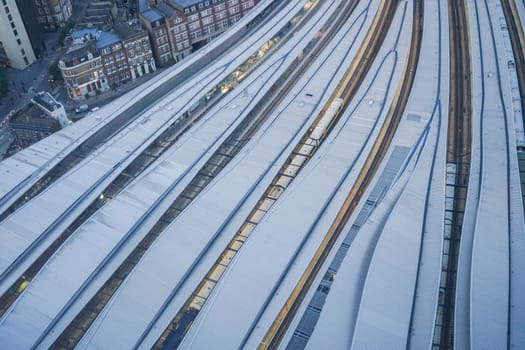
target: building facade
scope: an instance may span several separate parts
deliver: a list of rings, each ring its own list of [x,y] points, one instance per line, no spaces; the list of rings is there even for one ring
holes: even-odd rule
[[[161,0],[178,11],[177,15],[185,18],[181,20],[176,20],[175,24],[179,23],[178,30],[174,31],[172,26],[172,33],[178,34],[183,32],[184,28],[179,25],[183,22],[186,21],[186,30],[190,39],[192,46],[201,46],[223,32],[242,18],[242,16],[252,9],[257,4],[258,0]],[[177,38],[174,38],[174,42],[178,42]]]
[[[0,0],[2,5],[0,9],[0,59],[0,63],[18,69],[24,69],[36,60],[36,56],[17,4],[15,0]]]
[[[96,28],[100,30],[107,31],[111,30],[113,24],[112,13],[112,8],[114,4],[112,1],[93,0],[88,2],[88,4],[85,8],[82,17],[77,20],[75,28]]]
[[[166,20],[166,28],[169,40],[171,53],[175,62],[177,62],[187,55],[191,53],[192,47],[188,30],[188,19],[179,10],[165,2],[160,2],[156,8],[162,13]]]
[[[105,76],[110,87],[115,88],[122,83],[131,80],[131,75],[124,46],[117,34],[106,32],[102,32],[98,38],[96,44],[99,51],[104,69]]]
[[[62,60],[59,61],[59,67],[61,71],[69,97],[74,100],[80,100],[103,92],[109,89],[109,85],[105,75],[105,71],[102,62],[102,58],[96,45],[96,39],[91,36],[86,38],[84,43],[80,44],[78,39],[72,45]]]
[[[122,44],[124,48],[128,63],[131,79],[135,79],[149,73],[156,71],[156,66],[152,50],[147,32],[139,25],[130,25],[126,23],[119,23],[113,28],[122,40]]]
[[[120,23],[114,26],[114,32],[103,32],[95,29],[74,30],[71,35],[73,42],[63,59],[58,62],[70,99],[80,100],[103,92],[144,75],[155,71],[156,67],[151,46],[147,33],[139,26],[128,23]]]
[[[43,42],[43,32],[41,27],[37,21],[34,20],[37,18],[37,12],[35,7],[31,1],[23,0],[16,0],[24,25],[35,54],[37,58],[41,55],[39,54],[46,49],[45,45]]]
[[[174,62],[168,35],[168,31],[165,18],[159,10],[155,9],[150,9],[140,14],[140,19],[141,23],[148,33],[151,45],[156,62],[161,66],[166,66]]]
[[[37,12],[37,20],[41,27],[45,31],[55,31],[64,26],[72,14],[71,0],[33,0],[33,2]],[[27,2],[29,0],[21,0]]]
[[[64,106],[59,102],[48,92],[44,92],[42,91],[35,95],[31,100],[34,104],[40,108],[46,115],[58,121],[62,129],[70,123],[66,113]]]
[[[141,20],[150,35],[151,42],[157,60],[160,65],[165,65],[169,63],[178,61],[190,53],[198,49],[233,25],[257,4],[259,0],[159,0],[156,8],[149,9],[141,13]],[[169,44],[169,55],[167,50]]]
[[[17,112],[12,118],[9,124],[10,129],[14,135],[15,139],[6,154],[9,156],[37,142],[61,129],[59,121],[44,114],[38,106],[34,105],[30,105],[24,109]]]

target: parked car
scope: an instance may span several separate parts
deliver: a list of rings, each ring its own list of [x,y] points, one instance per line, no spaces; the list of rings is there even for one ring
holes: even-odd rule
[[[82,113],[88,110],[89,108],[90,107],[86,104],[82,104],[78,106],[75,110],[76,113]]]

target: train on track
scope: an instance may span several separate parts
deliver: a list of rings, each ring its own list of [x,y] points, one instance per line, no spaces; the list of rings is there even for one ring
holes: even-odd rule
[[[315,126],[312,127],[309,135],[305,142],[302,145],[297,153],[293,157],[284,172],[286,176],[282,176],[276,184],[278,186],[286,188],[298,171],[312,154],[313,154],[315,149],[320,145],[320,141],[325,135],[333,121],[339,114],[344,103],[343,99],[339,98],[336,98],[325,111]]]

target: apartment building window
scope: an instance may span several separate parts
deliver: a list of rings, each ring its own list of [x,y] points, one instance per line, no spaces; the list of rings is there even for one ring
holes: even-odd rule
[[[229,11],[230,15],[232,15],[238,13],[239,13],[240,10],[239,5],[237,5],[235,6],[230,8]]]
[[[175,41],[179,42],[183,40],[187,39],[187,32],[183,32],[185,33],[180,33],[175,36]]]
[[[228,6],[232,6],[236,4],[238,4],[238,0],[228,0],[227,2]]]
[[[198,20],[199,16],[198,14],[193,14],[195,15],[191,15],[186,18],[188,18],[188,22],[190,22]]]
[[[214,31],[214,26],[209,26],[205,28],[204,27],[204,31],[205,35],[211,35]]]
[[[192,22],[194,23],[190,23],[188,27],[190,31],[194,30],[199,28],[200,26],[199,22]]]
[[[226,11],[221,11],[223,12],[216,13],[216,15],[215,15],[217,20],[220,20],[227,17],[227,15]]]
[[[210,8],[202,11],[201,12],[201,17],[205,17],[211,15],[212,13],[212,9]]]
[[[214,7],[215,8],[215,12],[218,12],[225,9],[225,4],[223,3],[221,4],[219,4]]]
[[[217,24],[217,25],[219,29],[227,28],[228,26],[228,20],[223,20],[221,21]]]
[[[246,10],[254,6],[253,0],[251,0],[246,2],[245,2],[241,4],[243,10]]]
[[[230,19],[230,22],[232,25],[239,21],[241,19],[241,15],[239,14],[237,15],[236,15]]]
[[[191,38],[194,40],[198,39],[202,36],[201,35],[200,31],[195,31],[197,32],[192,32],[191,34]]]
[[[203,25],[207,25],[213,23],[213,17],[211,16],[207,17],[206,17],[202,19],[202,21]]]

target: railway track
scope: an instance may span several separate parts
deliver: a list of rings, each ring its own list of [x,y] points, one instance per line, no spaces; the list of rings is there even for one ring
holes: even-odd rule
[[[514,62],[518,79],[521,101],[521,105],[522,111],[525,111],[525,35],[523,31],[523,27],[519,17],[517,7],[514,0],[501,0],[502,7],[509,30],[508,30],[511,41],[515,61]],[[525,113],[523,113],[523,121],[525,125]]]
[[[186,111],[180,119],[174,122],[162,133],[111,182],[89,205],[44,251],[38,258],[33,261],[30,265],[0,297],[0,316],[4,314],[22,293],[24,289],[47,261],[72,234],[92,215],[99,209],[110,201],[166,151],[199,119],[225,95],[218,90],[212,89],[206,95],[209,99],[205,106],[196,111],[191,115],[190,110]],[[251,118],[247,118],[219,150],[222,155],[223,159],[219,160],[215,158],[216,172],[220,170],[233,156],[227,157],[232,152],[234,147],[237,153],[240,149],[236,137],[241,139],[240,134],[248,129],[252,133],[256,131],[261,122],[254,123],[256,112]],[[191,185],[199,191],[185,191],[187,199],[177,201],[177,207],[182,208],[191,202],[187,198],[194,198],[203,188],[203,184],[197,184],[195,179]],[[288,28],[282,33],[290,33],[303,25],[305,21],[297,21],[295,25]],[[242,68],[248,70],[245,62],[223,81],[230,81],[235,75],[235,71]],[[208,171],[206,166],[200,171],[201,177]],[[244,78],[248,76],[249,72],[244,70]],[[157,230],[166,225],[156,225]],[[149,237],[147,242],[151,243],[153,239]],[[8,274],[15,270],[14,268],[6,272]],[[50,231],[55,227],[50,227],[46,231]],[[287,41],[281,40],[280,45]],[[143,242],[143,247],[149,244]],[[193,193],[192,197],[187,193]],[[211,91],[215,91],[214,96]],[[180,202],[185,202],[184,206]],[[5,274],[1,278],[6,278]]]
[[[468,8],[472,51],[473,89],[474,97],[472,119],[474,117],[472,139],[473,148],[480,150],[471,154],[471,163],[472,175],[469,179],[469,199],[466,206],[458,266],[456,301],[454,347],[465,348],[487,347],[492,348],[511,348],[510,343],[516,324],[512,324],[511,318],[521,313],[512,304],[513,298],[522,300],[512,291],[512,231],[514,226],[512,203],[514,193],[512,179],[515,145],[510,143],[512,119],[505,102],[505,94],[509,86],[505,78],[507,72],[499,54],[498,40],[503,26],[500,21],[496,2],[484,1],[468,1]],[[488,214],[495,205],[498,206],[498,216]],[[498,235],[494,236],[489,224],[498,227]],[[493,287],[489,295],[483,292]],[[494,164],[493,159],[498,159],[498,165]]]
[[[447,147],[448,178],[455,179],[447,182],[447,187],[453,195],[453,202],[451,207],[445,209],[448,213],[445,218],[451,218],[450,222],[445,222],[440,289],[437,314],[434,329],[433,349],[454,349],[454,322],[458,259],[470,171],[472,132],[472,109],[471,100],[472,92],[470,46],[465,0],[448,0],[449,16],[450,50],[451,54],[450,77],[451,83],[449,98],[450,102]]]
[[[514,63],[517,76],[520,95],[521,107],[523,121],[523,125],[525,125],[525,35],[523,31],[523,27],[518,14],[518,10],[516,5],[515,0],[502,0],[501,3],[505,18],[508,27],[508,31],[511,42],[514,59]],[[521,183],[523,189],[525,184],[525,152],[524,145],[518,144],[518,158],[519,162]],[[522,195],[522,201],[525,215],[525,191]]]
[[[178,346],[190,328],[193,321],[227,267],[228,263],[239,250],[243,243],[301,170],[315,152],[326,135],[336,122],[343,108],[341,94],[349,99],[356,93],[370,66],[370,62],[374,59],[380,44],[363,49],[361,46],[358,58],[354,60],[323,110],[313,123],[308,132],[303,136],[287,161],[283,166],[243,224],[216,262],[210,269],[205,277],[172,320],[155,345],[154,349],[165,349],[174,348]],[[343,24],[357,3],[351,3],[340,13],[336,19],[330,21],[335,27],[323,31],[326,33],[324,43],[316,48],[317,53],[311,53],[314,57],[331,41],[332,37]],[[386,16],[387,20],[383,20],[382,25],[390,26],[390,22]],[[382,42],[384,35],[377,35],[376,39]],[[320,131],[320,125],[327,130]],[[328,114],[330,122],[325,121]],[[372,34],[377,30],[371,30]]]
[[[176,75],[142,98],[138,101],[121,112],[106,125],[84,141],[55,165],[43,176],[32,185],[3,211],[0,214],[0,222],[26,203],[41,193],[65,174],[98,149],[106,142],[123,130],[132,123],[147,110],[158,101],[169,95],[171,91],[175,89],[197,72],[203,70],[212,62],[211,57],[211,53],[205,57],[198,60],[189,67]],[[247,31],[248,33],[256,29],[259,25],[282,7],[286,5],[286,1],[276,0],[263,11],[261,15],[257,17],[247,25]],[[12,199],[11,198],[15,196],[19,189],[30,181],[36,176],[37,171],[25,179],[11,191],[5,194],[0,200],[0,207]],[[221,55],[229,49],[226,47],[213,54],[217,57]]]
[[[251,111],[248,115],[210,158],[189,184],[169,207],[140,243],[119,267],[112,276],[92,298],[54,343],[52,347],[57,349],[70,348],[77,343],[111,297],[152,243],[161,233],[221,171],[242,149],[243,147],[259,129],[264,122],[274,111],[277,106],[286,94],[280,92],[289,89],[298,78],[297,74],[288,77],[292,73],[288,71],[273,85],[281,88],[270,90]],[[307,19],[316,12],[306,12],[305,20],[296,22],[296,27],[288,28],[289,35],[303,26]],[[307,56],[311,52],[307,49],[304,53],[307,58],[303,59],[301,67],[310,65],[313,56]],[[298,65],[292,64],[290,71],[297,69]],[[298,58],[295,63],[299,64],[302,60]],[[287,41],[281,40],[280,45]]]
[[[257,349],[277,349],[294,318],[296,313],[303,301],[332,248],[377,170],[384,157],[393,137],[405,108],[413,82],[417,66],[422,37],[423,13],[423,1],[414,0],[414,9],[412,43],[403,80],[399,86],[395,99],[390,109],[386,120],[363,168],[337,216],[308,266],[260,344]],[[385,17],[391,17],[396,6],[390,3],[390,7]],[[388,27],[381,27],[385,31]]]
[[[515,238],[511,237],[511,245],[509,248],[509,273],[510,277],[509,282],[509,309],[508,320],[509,324],[507,346],[509,348],[518,348],[523,346],[523,303],[519,304],[523,298],[523,288],[520,289],[519,285],[523,286],[523,274],[518,273],[523,265],[523,249],[516,243]],[[517,75],[521,104],[521,109],[523,120],[525,126],[525,35],[523,29],[523,24],[520,19],[518,8],[515,0],[502,0],[501,3],[512,47],[514,59],[514,66]],[[518,162],[522,193],[521,193],[523,209],[525,215],[525,193],[524,189],[525,181],[525,150],[523,145],[517,144],[518,158]],[[525,1],[521,0],[523,6]]]

